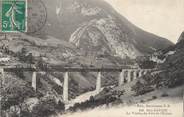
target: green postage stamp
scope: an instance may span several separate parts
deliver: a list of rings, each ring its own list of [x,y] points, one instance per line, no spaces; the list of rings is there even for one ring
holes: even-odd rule
[[[26,32],[27,30],[27,24],[26,20],[27,14],[27,0],[1,0],[1,9],[2,7],[1,12],[2,10],[1,15],[1,31],[4,32]]]

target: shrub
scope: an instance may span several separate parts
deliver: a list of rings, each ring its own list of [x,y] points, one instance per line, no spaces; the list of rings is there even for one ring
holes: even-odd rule
[[[145,85],[145,84],[140,82],[139,80],[132,88],[132,91],[135,91],[137,93],[135,94],[136,96],[145,94],[154,90],[154,88],[150,86]]]
[[[58,103],[58,105],[54,99],[45,99],[47,100],[43,100],[38,103],[40,104],[37,104],[34,108],[33,106],[32,117],[47,117],[52,115],[56,115],[57,112],[60,112],[64,110],[65,108],[64,109],[64,104],[61,102]]]
[[[166,93],[164,93],[160,96],[163,97],[167,97],[170,96]]]
[[[145,101],[143,100],[139,101],[142,103]]]
[[[69,108],[70,111],[74,112],[78,110],[81,110],[92,109],[99,106],[104,105],[109,105],[109,104],[114,102],[115,104],[118,99],[117,98],[112,96],[113,95],[107,95],[99,99],[95,99],[92,95],[90,98],[90,99],[84,102],[80,103],[76,103],[73,107]]]
[[[178,77],[179,75],[176,76],[176,77],[169,79],[168,84],[167,84],[169,88],[172,88],[183,85],[184,84],[184,80],[183,77]]]
[[[152,99],[157,99],[157,96],[152,96]]]
[[[24,100],[28,98],[33,97],[36,95],[34,91],[31,87],[27,86],[25,85],[27,84],[22,84],[22,87],[21,84],[20,85],[18,81],[13,83],[15,84],[13,86],[11,83],[3,90],[1,94],[2,94],[2,100],[0,104],[1,104],[2,108],[2,110],[6,110],[10,108],[12,106],[18,105],[24,102]]]

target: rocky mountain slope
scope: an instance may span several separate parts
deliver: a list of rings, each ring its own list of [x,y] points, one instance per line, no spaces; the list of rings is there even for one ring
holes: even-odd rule
[[[40,31],[35,34],[28,35],[20,33],[21,34],[15,34],[9,35],[1,34],[0,39],[1,42],[0,45],[6,47],[10,52],[11,56],[20,56],[21,53],[25,54],[25,56],[31,55],[34,59],[34,63],[38,63],[40,60],[45,63],[54,65],[73,66],[94,66],[98,67],[107,66],[119,66],[125,63],[128,57],[132,59],[138,56],[147,54],[156,50],[154,49],[162,49],[173,44],[167,40],[146,32],[136,27],[132,24],[126,19],[122,16],[117,13],[112,7],[105,2],[100,0],[56,0],[52,1],[48,0],[44,0],[47,10],[48,18],[44,28]],[[80,93],[90,89],[94,89],[95,87],[96,74],[92,73],[80,73],[76,74],[71,74],[70,77],[74,85],[78,84],[80,91]],[[103,76],[103,85],[112,85],[118,82],[113,78],[117,79],[116,75],[110,73]],[[62,74],[52,74],[53,77],[58,78],[62,83],[63,79]],[[25,61],[21,62],[24,63]]]
[[[182,32],[182,33],[178,40],[178,43],[183,40],[184,40],[184,32]]]
[[[0,34],[0,45],[3,56],[4,54],[11,58],[11,63],[4,63],[10,65],[24,64],[26,65],[31,63],[36,65],[42,63],[52,65],[57,65],[81,67],[92,66],[100,67],[105,66],[119,66],[124,64],[127,60],[151,53],[156,50],[165,48],[174,44],[167,40],[144,31],[131,24],[127,19],[120,15],[109,5],[105,2],[101,0],[44,0],[47,10],[48,18],[44,28],[36,33],[27,35],[22,33],[14,34]],[[62,97],[62,91],[63,73],[48,73],[44,74],[40,73],[37,76],[38,81],[36,95],[31,86],[31,73],[25,73],[21,72],[7,74],[8,80],[4,83],[11,87],[6,87],[4,92],[4,86],[2,91],[12,99],[17,100],[18,96],[17,91],[21,95],[26,95],[20,90],[23,87],[31,92],[31,95],[20,99],[20,104],[24,103],[28,99],[35,97],[37,98],[33,100],[41,101],[50,96],[59,99]],[[69,87],[69,97],[73,98],[85,92],[94,90],[96,81],[97,73],[69,73],[70,80]],[[102,76],[102,86],[108,86],[117,84],[118,78],[118,74],[108,73],[104,73]],[[10,106],[8,102],[5,109],[8,109],[12,106],[19,105],[18,103],[12,104],[10,99]],[[18,87],[16,92],[12,92],[15,87]],[[16,80],[17,84],[13,84]],[[2,98],[6,100],[6,97]]]
[[[85,110],[87,108],[92,108],[97,107],[102,105],[104,106],[120,104],[121,103],[126,105],[127,104],[131,105],[132,104],[143,103],[158,99],[169,98],[173,100],[176,98],[181,102],[182,102],[184,87],[184,52],[183,54],[184,48],[184,43],[183,32],[177,44],[168,48],[162,50],[155,53],[153,54],[158,58],[163,59],[163,63],[158,63],[156,70],[157,68],[157,70],[151,73],[148,73],[139,78],[134,80],[131,82],[118,87],[110,88],[104,88],[102,92],[96,96],[95,97],[91,97],[88,101],[81,103],[77,104],[72,108],[70,109],[74,111],[74,112],[79,109]]]
[[[175,44],[177,45],[171,46],[158,52],[158,56],[163,59],[165,59],[164,63],[162,65],[161,63],[161,68],[174,68],[172,67],[178,68],[177,70],[181,69],[182,71],[183,67],[182,68],[184,61],[183,62],[184,53],[183,55],[184,45],[184,33],[182,33],[177,43]]]
[[[27,49],[27,53],[31,53],[37,57],[41,55],[45,55],[44,59],[47,63],[52,64],[68,64],[83,65],[102,66],[102,64],[107,65],[122,65],[122,59],[128,59],[126,58],[134,59],[138,56],[148,54],[156,50],[165,48],[173,44],[167,40],[144,31],[135,26],[122,16],[117,13],[110,5],[105,2],[101,0],[56,0],[52,1],[48,0],[44,0],[47,12],[47,20],[45,25],[43,29],[38,31],[37,33],[28,35],[22,34],[18,37],[8,37],[8,40],[2,40],[1,45],[5,45],[9,47],[9,49],[15,52],[20,51],[23,47]]]
[[[108,92],[103,91],[97,98],[101,99],[101,97],[108,95],[113,95],[113,92],[118,92],[116,91],[125,92],[121,95],[120,96],[120,100],[124,101],[122,102],[130,103],[129,100],[134,100],[138,98],[140,102],[141,101],[145,101],[146,100],[141,100],[139,99],[144,99],[151,94],[155,97],[152,98],[158,98],[158,93],[153,93],[156,92],[162,92],[161,97],[178,97],[182,98],[183,93],[184,79],[184,55],[183,50],[184,52],[184,45],[183,34],[182,32],[180,39],[176,45],[170,47],[160,51],[158,51],[155,54],[157,57],[164,60],[163,63],[159,63],[157,66],[157,71],[153,72],[152,74],[148,73],[140,78],[135,80],[132,82],[124,85],[120,87],[116,87],[112,89]],[[172,96],[170,95],[173,94],[169,91],[174,90],[176,90],[173,92],[177,93],[176,95]]]
[[[45,26],[40,33],[44,35],[50,35],[61,40],[65,40],[71,43],[80,48],[81,53],[86,54],[91,56],[95,56],[100,54],[107,53],[113,56],[117,56],[123,58],[129,57],[134,58],[137,56],[146,54],[155,51],[155,50],[165,48],[173,44],[167,40],[162,38],[146,32],[138,28],[132,24],[125,18],[119,14],[108,4],[102,0],[56,0],[52,1],[48,0],[44,0],[47,10],[48,14],[48,18]],[[99,53],[96,52],[97,49]]]
[[[144,86],[153,87],[155,88],[153,89],[167,88],[172,89],[177,87],[184,86],[184,52],[183,54],[184,48],[184,40],[183,33],[182,33],[178,41],[178,43],[176,43],[176,45],[170,47],[160,51],[159,50],[157,54],[158,58],[160,58],[164,59],[164,62],[159,64],[157,68],[157,69],[161,71],[156,74],[151,76],[149,74],[143,77],[144,82]],[[183,92],[183,87],[182,90]]]

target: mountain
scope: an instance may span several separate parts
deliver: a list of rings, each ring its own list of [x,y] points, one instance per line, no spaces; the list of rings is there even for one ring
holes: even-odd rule
[[[132,59],[138,56],[141,56],[152,52],[159,49],[163,49],[174,44],[167,40],[144,31],[140,29],[131,23],[125,18],[116,12],[110,5],[105,2],[101,0],[43,0],[47,10],[47,21],[43,29],[34,34],[29,34],[29,35],[21,33],[17,34],[10,34],[6,35],[2,33],[0,37],[0,46],[5,47],[5,52],[6,52],[17,59],[15,62],[19,64],[23,64],[29,60],[25,60],[25,56],[33,56],[35,65],[41,61],[41,62],[53,65],[74,66],[78,66],[82,67],[89,66],[94,66],[98,67],[107,66],[113,66],[123,65],[128,58]],[[95,88],[96,73],[71,73],[70,79],[73,86],[70,90],[73,94],[70,95],[74,96],[81,94],[81,93]],[[52,79],[56,78],[63,82],[63,74],[50,74],[51,75],[44,80],[49,79],[50,82],[44,83],[48,81],[41,80],[41,84],[45,85],[51,89],[54,88],[61,94],[61,92],[57,90],[61,86]],[[117,84],[117,80],[113,80],[118,78],[117,75],[110,73],[107,74],[103,75],[103,85],[110,85]],[[40,78],[47,77],[41,74]],[[24,59],[19,61],[19,58]]]
[[[155,56],[163,62],[159,63],[158,63],[156,68],[157,70],[157,72],[150,74],[148,74],[139,79],[141,80],[139,81],[143,80],[143,84],[142,85],[148,89],[151,87],[152,88],[154,88],[154,90],[158,90],[164,88],[172,89],[175,88],[182,86],[184,86],[184,55],[183,50],[184,52],[184,46],[183,33],[182,33],[177,43],[174,45],[162,50],[158,51],[153,55]],[[144,88],[140,89],[144,92],[145,89]],[[137,83],[134,87],[138,86]]]
[[[125,18],[119,14],[107,3],[101,0],[43,0],[47,10],[47,21],[44,27],[36,33],[32,34],[28,34],[18,33],[14,34],[10,33],[6,34],[2,33],[0,35],[0,50],[2,55],[10,58],[11,60],[2,64],[11,65],[28,65],[31,63],[38,65],[42,64],[57,65],[77,67],[104,67],[108,66],[115,67],[119,65],[124,65],[129,59],[133,59],[139,56],[149,54],[157,50],[166,48],[171,46],[174,47],[172,43],[168,40],[144,31],[131,23]],[[37,86],[37,92],[35,92],[31,86],[31,73],[27,72],[25,73],[21,71],[16,73],[6,73],[7,81],[6,79],[5,86],[1,87],[1,94],[5,94],[2,99],[10,101],[3,105],[6,113],[9,108],[11,107],[24,104],[33,98],[33,103],[34,111],[42,113],[55,111],[55,104],[53,105],[52,100],[43,102],[46,98],[50,98],[60,99],[62,94],[63,73],[38,73],[37,76],[38,81]],[[85,92],[90,91],[95,89],[97,73],[69,73],[69,99],[73,98]],[[106,73],[102,75],[102,86],[111,86],[117,84],[119,74]],[[51,110],[47,109],[49,106],[54,106],[54,109],[51,107]],[[11,100],[15,100],[13,104]],[[36,101],[40,104],[35,104]]]
[[[92,107],[90,101],[91,101],[98,104],[99,102],[103,104],[104,104],[103,100],[107,100],[112,99],[110,103],[113,105],[114,104],[121,104],[119,103],[128,104],[135,104],[139,103],[148,102],[154,100],[166,98],[169,98],[173,100],[176,98],[180,100],[182,102],[183,93],[184,85],[184,52],[183,54],[184,48],[184,40],[180,38],[184,35],[182,33],[178,42],[178,43],[165,49],[158,51],[153,55],[159,59],[163,59],[163,62],[157,64],[156,71],[151,72],[153,73],[148,73],[137,79],[136,79],[129,83],[127,83],[121,86],[112,88],[105,88],[99,95],[95,96],[93,100],[90,100],[83,103],[81,103],[74,108],[75,109],[76,108],[83,109],[82,106],[87,105],[86,109],[87,108],[94,108],[92,104]]]
[[[54,0],[52,1],[48,0],[44,0],[47,10],[48,17],[45,26],[41,31],[36,33],[44,35],[49,35],[59,39],[67,41],[73,44],[79,48],[81,53],[86,56],[87,55],[94,57],[105,53],[106,54],[123,58],[129,57],[130,58],[135,58],[141,55],[148,54],[156,50],[165,48],[173,44],[171,42],[163,38],[154,35],[144,31],[140,29],[131,23],[125,18],[118,13],[108,4],[102,0]]]
[[[178,43],[183,40],[184,40],[184,32],[182,32],[181,36],[179,38]]]
[[[174,71],[171,72],[178,71],[183,71],[184,73],[183,68],[184,70],[183,64],[184,66],[184,60],[183,62],[184,58],[184,53],[183,55],[184,47],[184,33],[182,33],[178,41],[175,46],[172,46],[166,49],[165,50],[163,54],[165,55],[166,59],[162,66],[163,67],[175,69]]]
[[[6,35],[2,33],[0,37],[0,46],[5,48],[5,52],[15,57],[18,64],[23,64],[31,59],[25,60],[28,56],[32,56],[35,64],[41,62],[52,65],[75,66],[85,67],[86,66],[94,66],[98,67],[107,66],[113,66],[123,65],[128,58],[132,59],[138,56],[148,54],[154,51],[159,49],[163,49],[173,44],[167,40],[144,31],[132,24],[125,18],[116,12],[110,5],[105,2],[101,0],[43,0],[47,10],[47,21],[43,29],[34,34],[29,34],[29,35],[21,33],[17,34],[10,34]],[[71,85],[75,85],[75,88],[72,87],[71,90],[77,95],[88,90],[95,89],[95,80],[97,74],[93,73],[71,73],[70,77],[72,82]],[[118,78],[117,75],[111,73],[103,75],[102,85],[112,85],[118,82],[113,78]],[[54,86],[61,83],[57,83],[52,79],[57,78],[62,82],[63,78],[62,74],[51,74],[51,76],[47,78],[52,80],[48,83],[48,87],[53,88],[53,83],[54,81]],[[79,88],[81,90],[77,92],[72,90]],[[42,81],[42,83],[46,81]]]
[[[161,51],[158,51],[157,55],[158,57],[163,59],[163,62],[159,64],[158,63],[157,69],[161,71],[155,75],[149,77],[149,74],[147,77],[146,75],[147,79],[152,79],[151,84],[149,84],[149,86],[154,85],[156,86],[156,88],[164,87],[171,88],[175,88],[180,86],[184,86],[184,55],[183,50],[184,52],[184,46],[183,33],[182,33],[177,43],[173,46],[171,46]],[[145,77],[144,79],[146,79]]]

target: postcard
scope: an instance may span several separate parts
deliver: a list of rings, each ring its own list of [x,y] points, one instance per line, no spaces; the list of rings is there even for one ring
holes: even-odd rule
[[[92,0],[0,0],[0,117],[183,117],[184,115],[184,22],[184,0]]]

